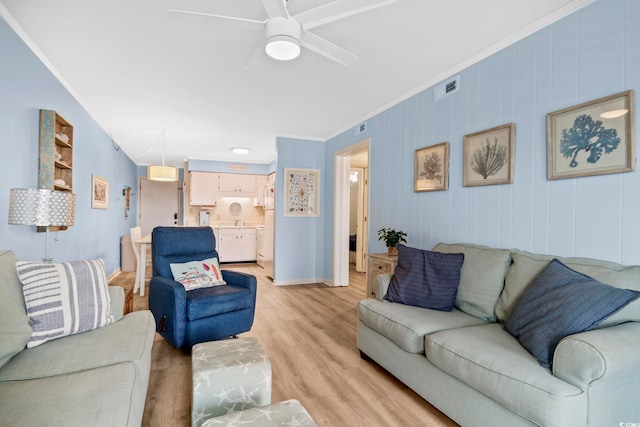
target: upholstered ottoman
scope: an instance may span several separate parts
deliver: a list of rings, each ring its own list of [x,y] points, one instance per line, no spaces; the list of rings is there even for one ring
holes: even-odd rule
[[[271,404],[271,365],[263,349],[255,338],[241,338],[195,344],[192,349],[192,377],[193,381],[192,418],[192,427],[199,427],[207,419],[250,408]]]
[[[306,410],[298,400],[289,400],[282,402],[262,407],[258,407],[217,417],[206,421],[202,425],[202,427],[213,427],[224,426],[229,427],[233,426],[276,427],[276,426],[317,427],[317,425]]]

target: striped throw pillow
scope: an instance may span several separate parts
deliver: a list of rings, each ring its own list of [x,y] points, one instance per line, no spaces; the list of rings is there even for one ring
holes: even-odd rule
[[[15,265],[21,282],[28,315],[33,332],[26,348],[32,348],[50,340],[95,329],[115,322],[111,310],[111,304],[103,259],[70,262],[57,264],[19,261]]]

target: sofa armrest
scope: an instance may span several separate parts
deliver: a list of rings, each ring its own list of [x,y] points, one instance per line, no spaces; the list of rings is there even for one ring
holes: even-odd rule
[[[622,420],[640,420],[640,386],[640,368],[640,322],[629,322],[613,326],[594,330],[570,336],[562,340],[558,345],[554,355],[553,370],[555,376],[582,389],[588,397],[587,407],[589,424],[594,426],[618,424]]]
[[[393,277],[393,274],[387,273],[379,274],[374,278],[374,288],[376,296],[376,299],[382,301],[387,292],[388,287],[392,277]]]
[[[111,302],[111,312],[114,316],[114,320],[117,321],[123,317],[124,313],[124,302],[125,296],[123,287],[118,286],[108,286],[109,293]]]
[[[569,336],[560,341],[555,351],[553,362],[553,375],[578,387],[585,391],[596,382],[611,382],[614,386],[618,381],[628,382],[636,387],[640,380],[640,345],[640,323],[634,322],[630,322],[613,326],[589,331]]]

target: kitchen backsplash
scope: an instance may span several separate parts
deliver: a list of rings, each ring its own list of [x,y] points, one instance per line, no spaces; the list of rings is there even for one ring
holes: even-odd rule
[[[254,198],[230,197],[222,197],[217,206],[206,209],[209,214],[209,222],[211,226],[217,223],[233,223],[238,219],[248,225],[256,225],[264,223],[264,210],[262,206],[254,206]],[[199,207],[190,206],[187,213],[185,211],[185,225],[192,226],[196,226],[200,224],[200,213],[201,211]],[[240,206],[240,212],[236,217],[231,211],[237,211],[237,205],[231,205],[237,202]]]

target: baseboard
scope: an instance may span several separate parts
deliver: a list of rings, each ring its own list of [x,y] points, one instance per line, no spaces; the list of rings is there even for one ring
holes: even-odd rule
[[[112,281],[114,279],[121,274],[121,268],[119,268],[117,269],[107,277],[107,281],[108,283]]]
[[[273,283],[276,286],[289,286],[297,285],[320,284],[324,284],[328,286],[332,286],[327,283],[327,279],[315,278],[307,279],[288,280],[284,281],[278,280],[274,280]]]

